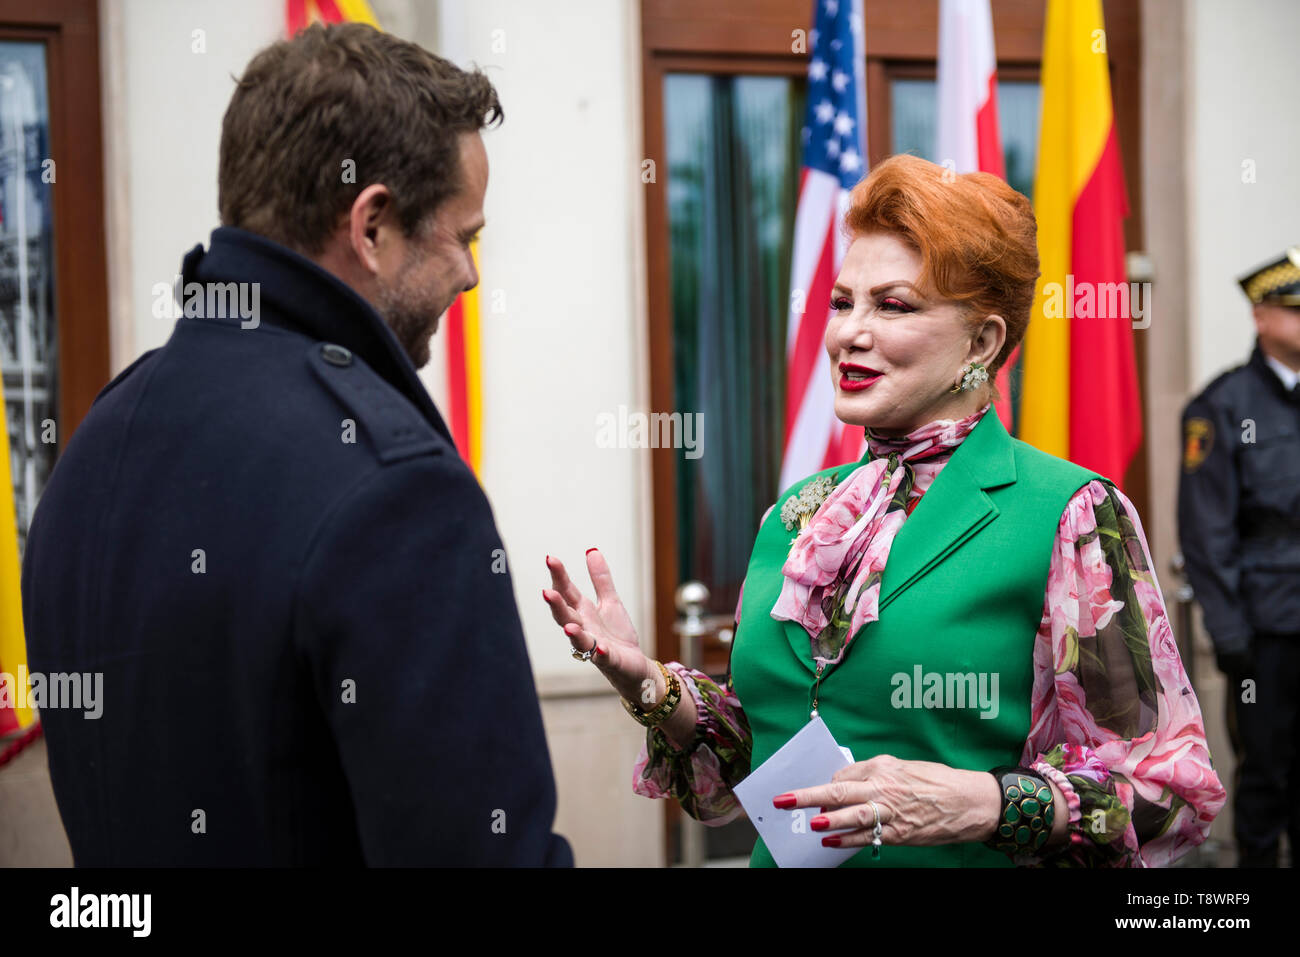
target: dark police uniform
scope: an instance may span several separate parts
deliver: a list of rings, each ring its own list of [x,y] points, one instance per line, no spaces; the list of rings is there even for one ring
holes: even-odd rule
[[[55,793],[77,865],[572,865],[568,842],[552,833],[556,799],[551,765],[512,584],[489,503],[397,341],[374,310],[350,288],[302,256],[250,232],[220,227],[182,263],[185,284],[259,283],[260,317],[181,317],[165,347],[147,353],[106,387],[60,458],[35,514],[24,560],[22,596],[32,672],[103,672],[102,718],[58,708],[42,711]]]
[[[1293,859],[1300,847],[1300,389],[1289,390],[1269,364],[1257,343],[1248,363],[1221,375],[1187,405],[1182,417],[1184,450],[1179,500],[1179,530],[1187,571],[1222,669],[1229,678],[1229,722],[1239,759],[1233,821],[1242,866],[1276,866],[1280,833],[1289,830]],[[1300,251],[1297,247],[1286,257],[1240,280],[1251,301],[1300,306]]]

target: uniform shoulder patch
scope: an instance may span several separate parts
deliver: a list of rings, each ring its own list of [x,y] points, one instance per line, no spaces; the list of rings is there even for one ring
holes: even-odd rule
[[[1189,417],[1184,424],[1183,471],[1187,473],[1195,472],[1205,460],[1213,446],[1214,436],[1214,426],[1210,420],[1199,417]]]

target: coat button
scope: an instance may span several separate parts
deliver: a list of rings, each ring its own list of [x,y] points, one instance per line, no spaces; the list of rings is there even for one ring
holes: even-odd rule
[[[330,364],[341,367],[349,366],[352,362],[353,358],[352,353],[346,348],[336,344],[327,343],[321,346],[321,354],[323,359]]]

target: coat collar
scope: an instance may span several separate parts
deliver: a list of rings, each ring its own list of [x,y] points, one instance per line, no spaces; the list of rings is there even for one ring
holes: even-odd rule
[[[1262,350],[1257,339],[1248,364],[1254,368],[1259,376],[1263,378],[1277,395],[1288,401],[1300,401],[1300,391],[1289,390],[1277,371],[1270,364]]]
[[[882,616],[886,607],[1000,513],[986,490],[1013,484],[1017,477],[1012,440],[992,407],[955,450],[911,514],[905,519],[890,549],[881,584],[879,610]],[[786,636],[797,657],[811,673],[814,669],[808,653],[808,634],[797,622],[783,621]],[[866,464],[871,454],[868,450],[859,463]]]
[[[182,282],[257,282],[263,310],[260,321],[295,331],[320,341],[340,344],[364,360],[376,373],[410,400],[437,431],[455,446],[449,430],[417,374],[416,369],[376,310],[348,285],[306,257],[261,235],[233,227],[219,227],[212,232],[207,252],[198,244],[184,258],[181,270]]]

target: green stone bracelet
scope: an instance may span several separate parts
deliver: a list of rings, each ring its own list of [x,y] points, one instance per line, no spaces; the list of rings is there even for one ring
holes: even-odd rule
[[[995,836],[986,842],[986,846],[1013,856],[1036,853],[1046,844],[1051,833],[1055,811],[1052,790],[1044,779],[1031,770],[1021,767],[998,767],[991,771],[998,783],[1002,801],[1001,814]]]

